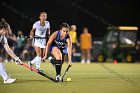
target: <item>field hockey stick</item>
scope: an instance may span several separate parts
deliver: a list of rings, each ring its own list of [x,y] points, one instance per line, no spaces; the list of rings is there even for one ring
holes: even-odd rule
[[[33,71],[43,76],[56,83],[59,82],[57,80],[51,77],[44,72],[45,71],[40,70],[36,70],[36,69],[31,67],[26,64],[19,64],[31,70],[32,71]]]
[[[27,39],[32,37],[28,36],[19,35],[20,39],[21,38]],[[42,39],[46,39],[46,37],[41,37],[35,36],[32,38]]]
[[[64,77],[68,71],[71,66],[72,65],[68,65],[68,66],[64,73],[62,77],[62,80],[61,81],[63,82]]]

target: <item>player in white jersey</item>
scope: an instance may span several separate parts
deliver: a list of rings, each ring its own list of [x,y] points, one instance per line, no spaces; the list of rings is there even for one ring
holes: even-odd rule
[[[28,65],[33,66],[31,65],[35,63],[36,65],[36,69],[40,70],[38,69],[40,69],[41,57],[42,56],[44,56],[44,52],[42,51],[45,51],[45,48],[48,36],[50,35],[50,25],[49,21],[46,21],[47,17],[47,13],[45,12],[41,12],[39,18],[40,20],[34,23],[32,29],[30,33],[30,37],[33,38],[33,45],[37,55],[33,60],[28,63],[30,64]]]
[[[3,46],[8,54],[14,59],[16,59],[14,60],[18,63],[16,64],[22,64],[21,59],[20,61],[19,57],[16,56],[10,48],[7,42],[7,39],[5,35],[7,35],[9,30],[11,30],[9,25],[3,18],[2,21],[0,23],[0,42]],[[14,79],[10,78],[7,74],[3,63],[2,64],[2,59],[0,56],[0,74],[2,77],[4,81],[4,83],[11,83],[15,82],[16,79]]]

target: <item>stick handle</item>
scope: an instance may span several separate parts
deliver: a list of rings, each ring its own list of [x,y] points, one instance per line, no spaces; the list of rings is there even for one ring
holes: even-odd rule
[[[26,64],[20,64],[23,66],[39,74],[51,80],[56,83],[59,82],[53,78],[49,76],[45,73],[43,71],[37,70],[34,68],[32,68]]]
[[[20,38],[24,38],[25,39],[30,38],[30,36],[27,36],[19,35]],[[35,36],[32,38],[42,39],[46,39],[46,37],[43,37]]]
[[[71,66],[72,65],[68,65],[68,66],[64,73],[62,77],[62,81],[63,83],[63,79],[66,74]]]

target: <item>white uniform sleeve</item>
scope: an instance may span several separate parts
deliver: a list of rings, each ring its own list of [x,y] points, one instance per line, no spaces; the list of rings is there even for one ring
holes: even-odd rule
[[[50,30],[50,24],[48,20],[48,27]]]
[[[34,29],[38,28],[37,27],[37,23],[34,23],[33,26]]]
[[[2,36],[2,38],[1,42],[3,45],[7,43],[8,43],[7,40],[8,39],[4,36]]]

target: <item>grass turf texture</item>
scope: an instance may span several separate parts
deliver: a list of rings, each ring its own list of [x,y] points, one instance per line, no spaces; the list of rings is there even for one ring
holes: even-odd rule
[[[5,63],[6,68],[8,73],[10,73],[12,77],[13,78],[17,78],[17,80],[15,83],[11,84],[3,84],[3,81],[0,77],[0,93],[140,93],[140,63],[120,63],[115,65],[111,63],[103,63],[104,66],[108,68],[112,69],[119,74],[123,76],[124,77],[118,77],[120,76],[113,73],[111,73],[100,64],[95,63],[89,64],[85,64],[75,63],[69,70],[69,71],[64,79],[64,82],[59,83],[55,83],[34,72],[33,72],[28,69],[24,67],[19,65],[15,65],[14,63]],[[55,76],[55,70],[51,66],[49,63],[42,63],[41,66],[44,71],[50,75],[52,75],[54,78]],[[62,73],[63,73],[67,66],[67,64],[64,64],[63,66]],[[130,82],[128,82],[128,79],[133,81],[137,84],[135,86]],[[73,81],[67,82],[66,80],[69,76],[72,80]]]

